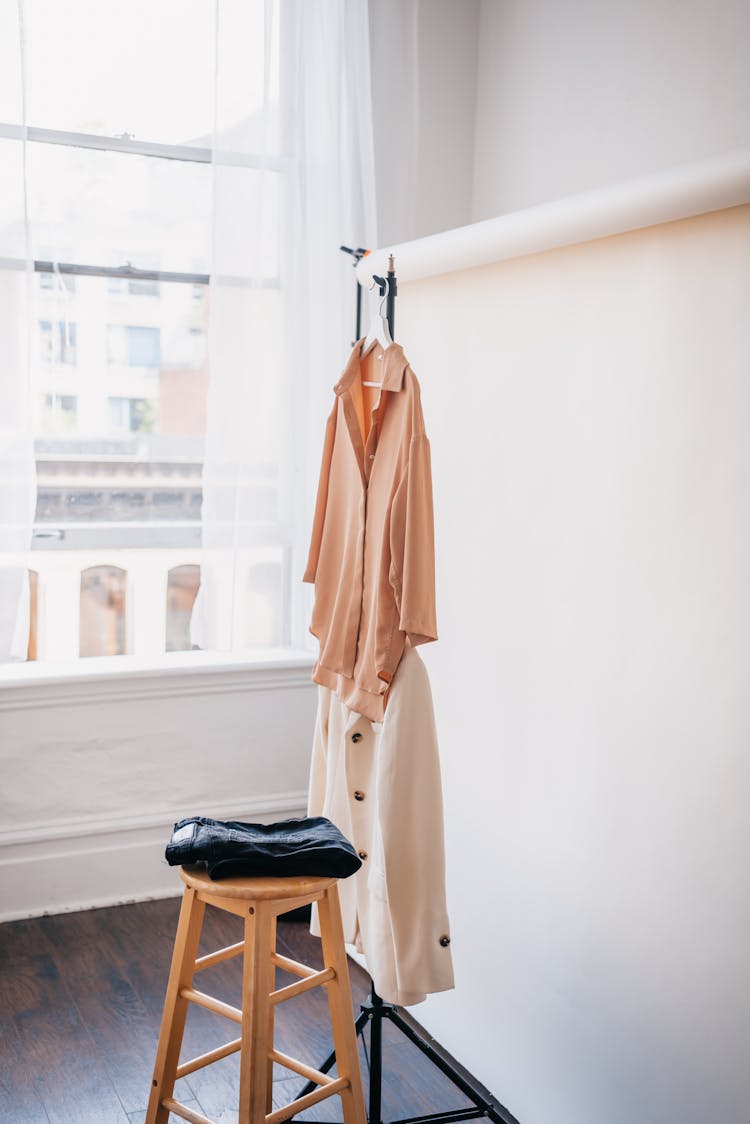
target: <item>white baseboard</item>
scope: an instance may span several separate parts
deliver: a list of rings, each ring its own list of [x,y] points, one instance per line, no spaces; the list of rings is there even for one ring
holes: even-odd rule
[[[0,922],[43,915],[75,911],[180,895],[183,885],[176,870],[167,864],[163,853],[177,817],[171,809],[113,820],[87,818],[34,825],[0,832]],[[305,815],[306,793],[296,792],[270,795],[229,807],[213,803],[204,814],[220,819],[267,822]]]

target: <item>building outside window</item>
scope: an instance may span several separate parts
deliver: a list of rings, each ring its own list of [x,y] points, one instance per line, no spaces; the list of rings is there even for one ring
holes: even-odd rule
[[[42,424],[45,431],[51,434],[73,432],[77,426],[77,397],[70,395],[44,394],[43,399],[43,407]]]
[[[161,353],[160,338],[160,330],[158,326],[138,326],[121,324],[111,325],[107,325],[107,361],[111,364],[119,364],[135,367],[155,368],[159,366]]]
[[[75,365],[77,361],[76,343],[77,327],[75,322],[39,320],[40,342],[40,354],[43,362],[49,364],[55,363],[69,365]]]
[[[116,277],[109,277],[107,281],[107,290],[111,294],[137,295],[158,297],[160,293],[160,285],[159,280]]]
[[[75,275],[68,273],[61,273],[56,276],[54,272],[48,271],[42,271],[37,274],[38,281],[38,285],[41,290],[53,290],[58,287],[62,286],[65,290],[71,293],[75,291],[76,283],[76,279]]]
[[[155,424],[155,405],[151,400],[140,398],[132,398],[117,397],[108,399],[109,406],[110,431],[117,434],[138,433],[151,433]]]

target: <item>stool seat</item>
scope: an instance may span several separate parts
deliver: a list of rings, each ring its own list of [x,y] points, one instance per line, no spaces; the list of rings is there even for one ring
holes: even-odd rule
[[[332,877],[301,876],[267,877],[238,877],[213,880],[203,866],[180,866],[180,876],[186,885],[205,894],[212,894],[218,897],[248,900],[284,900],[305,896],[309,894],[320,894],[337,881]]]
[[[237,1052],[240,1056],[238,1124],[281,1124],[330,1096],[340,1097],[345,1124],[367,1124],[360,1074],[347,961],[336,877],[242,877],[213,880],[203,866],[184,866],[179,869],[184,888],[145,1124],[168,1124],[170,1113],[195,1124],[212,1124],[212,1120],[174,1099],[175,1081]],[[274,1048],[274,1011],[279,1005],[319,986],[326,989],[338,1072],[336,1078]],[[322,971],[278,953],[276,946],[277,917],[312,902],[317,902],[324,966]],[[240,1036],[188,1061],[179,1061],[189,1003],[224,1017],[240,1027]],[[194,975],[236,956],[243,957],[242,1005],[234,1006],[194,987]],[[206,906],[231,913],[243,919],[243,940],[199,957],[198,950]],[[281,1108],[273,1109],[273,1064],[282,1065],[308,1082],[296,1099]],[[277,968],[297,977],[296,982],[284,984],[276,980]]]

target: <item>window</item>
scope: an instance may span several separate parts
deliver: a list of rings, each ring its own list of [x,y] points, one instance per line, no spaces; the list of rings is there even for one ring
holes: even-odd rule
[[[40,350],[42,361],[47,364],[59,364],[76,365],[76,324],[72,322],[39,320],[40,340]]]
[[[42,271],[37,274],[39,288],[42,290],[52,291],[61,287],[66,291],[71,293],[75,291],[76,281],[75,275],[67,273],[60,273],[56,276],[54,272],[48,271]]]
[[[160,293],[160,284],[158,280],[148,279],[136,279],[120,277],[108,277],[107,289],[110,294],[119,294],[153,296],[159,297]]]
[[[28,64],[26,161],[28,198],[4,196],[12,221],[0,220],[0,290],[6,310],[23,276],[5,263],[22,259],[25,205],[36,267],[33,359],[35,370],[37,497],[34,567],[43,596],[36,603],[34,649],[40,658],[61,661],[91,656],[144,655],[189,649],[189,618],[200,576],[202,484],[208,378],[209,254],[212,214],[213,12],[202,0],[130,0],[129,5],[61,5],[54,0],[36,0],[23,11]],[[263,293],[263,329],[277,331],[279,307],[276,171],[260,178],[252,138],[258,135],[263,50],[268,46],[262,0],[246,0],[226,12],[223,35],[244,44],[235,84],[223,74],[222,108],[232,159],[226,187],[248,203],[261,189],[269,195],[261,258],[253,261],[252,283]],[[290,571],[281,540],[288,530],[288,508],[280,501],[281,475],[274,459],[262,452],[246,498],[253,525],[237,586],[249,643],[277,643],[289,595]],[[22,185],[20,146],[0,133],[0,176]],[[0,123],[19,124],[20,107],[9,94],[12,84],[0,82]],[[232,271],[245,276],[252,242],[239,230]],[[272,553],[276,576],[249,578],[253,567],[266,565]],[[180,51],[163,51],[176,24],[180,29]],[[276,407],[274,381],[269,377],[268,416]],[[278,82],[278,30],[275,26],[273,51]],[[243,318],[242,289],[238,289],[237,317]],[[116,42],[116,52],[91,47]]]
[[[107,329],[107,359],[110,364],[122,364],[132,367],[156,368],[160,364],[160,328],[155,326],[109,325]]]
[[[155,403],[149,399],[137,398],[114,397],[109,399],[109,415],[111,432],[116,434],[137,433],[151,433],[154,427],[155,413]]]
[[[59,434],[75,432],[77,424],[77,397],[70,395],[59,395],[50,393],[43,395],[42,417],[40,423],[41,430],[47,434]]]

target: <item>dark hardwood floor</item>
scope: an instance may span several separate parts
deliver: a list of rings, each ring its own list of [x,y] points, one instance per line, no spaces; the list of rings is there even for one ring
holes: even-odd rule
[[[179,906],[178,899],[172,899],[0,924],[0,1122],[10,1124],[143,1124]],[[387,1022],[384,1029],[384,1068],[383,1117],[385,1121],[467,1105],[469,1101]],[[319,988],[279,1006],[276,1017],[276,1047],[313,1065],[320,1065],[331,1049],[325,991]],[[219,1124],[236,1124],[239,1056],[235,1055],[180,1080],[175,1096]],[[215,1014],[190,1006],[182,1058],[192,1057],[234,1037],[234,1026]],[[278,944],[279,952],[320,967],[320,941],[310,934],[307,922],[280,922]],[[206,970],[200,986],[223,1000],[239,1005],[241,965],[238,957]],[[208,908],[201,951],[211,951],[241,939],[240,919]],[[275,1067],[274,1106],[279,1107],[292,1100],[304,1082],[281,1067]],[[341,1120],[340,1100],[336,1097],[303,1113],[298,1120]],[[358,965],[349,962],[355,1010],[369,992],[369,977]],[[369,1070],[364,1045],[359,1044],[365,1090]],[[277,987],[294,979],[279,971]]]

